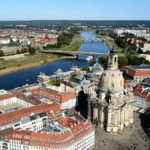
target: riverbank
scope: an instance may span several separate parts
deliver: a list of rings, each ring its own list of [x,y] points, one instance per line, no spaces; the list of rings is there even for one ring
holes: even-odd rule
[[[54,55],[38,54],[34,55],[36,56],[31,56],[28,54],[29,56],[25,59],[27,60],[15,61],[0,61],[0,64],[4,64],[6,65],[1,65],[6,69],[1,69],[0,72],[0,76],[12,73],[17,72],[24,70],[31,69],[29,68],[39,67],[44,65],[49,64],[56,61],[63,60],[68,58],[72,58],[68,56]],[[39,58],[38,60],[38,57],[41,57],[41,59]],[[10,65],[11,62],[11,67]],[[33,57],[35,58],[32,58]]]
[[[69,56],[55,55],[50,55],[37,53],[34,55],[26,54],[21,54],[17,55],[7,56],[5,57],[11,57],[9,58],[0,58],[0,76],[8,74],[15,72],[17,72],[28,69],[36,67],[39,67],[48,64],[52,63],[52,62],[61,60],[65,59],[70,58]],[[63,48],[62,50],[67,51],[79,51],[82,43],[82,41],[74,41],[68,46]],[[85,30],[84,31],[82,30],[83,31],[79,33],[81,34],[75,34],[75,37],[82,38],[81,33],[83,33]],[[16,56],[20,56],[21,55],[21,58],[16,57]],[[22,55],[23,55],[25,56],[23,57]]]
[[[122,49],[115,43],[114,39],[108,36],[109,35],[104,36],[99,34],[93,34],[98,38],[99,38],[105,42],[107,46],[108,45],[111,49],[114,45],[114,48],[118,51],[120,52],[118,53],[122,53]]]
[[[14,66],[15,68],[8,72],[4,69],[0,71],[3,71],[3,75],[5,73],[9,75],[0,76],[0,89],[3,89],[10,90],[17,87],[20,87],[26,84],[32,84],[37,82],[37,77],[41,71],[47,75],[53,75],[56,70],[60,68],[63,72],[70,70],[70,69],[73,65],[82,68],[89,66],[89,62],[85,61],[87,57],[87,55],[79,55],[79,60],[75,60],[75,59],[71,57],[73,59],[68,59],[69,57],[57,55],[48,54],[40,53],[36,53],[36,55],[25,54],[25,56],[24,60],[17,60],[5,61],[2,59],[0,59],[0,67],[6,67],[6,69],[10,68]],[[95,52],[108,53],[108,49],[107,46],[101,43],[97,44],[85,44],[83,43],[80,47],[80,51],[85,52]],[[91,32],[87,32],[82,34],[83,39],[84,38],[95,38],[97,37],[93,36]],[[96,55],[95,59],[98,58]],[[20,71],[20,70],[24,70],[25,71]],[[12,73],[12,72],[16,72],[17,73]],[[29,64],[31,65],[27,65],[27,63]],[[31,68],[33,69],[28,69]]]

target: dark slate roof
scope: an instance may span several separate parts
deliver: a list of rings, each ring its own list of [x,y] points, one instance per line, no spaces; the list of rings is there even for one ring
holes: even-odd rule
[[[142,66],[138,65],[136,66],[137,65],[133,66],[125,66],[133,70],[140,70],[138,69],[150,70],[150,66],[144,66],[146,65]]]

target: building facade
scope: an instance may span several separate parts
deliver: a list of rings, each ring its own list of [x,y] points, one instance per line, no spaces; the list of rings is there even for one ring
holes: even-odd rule
[[[71,117],[65,118],[62,119],[57,122],[55,122],[51,123],[48,127],[49,130],[43,130],[43,132],[27,131],[23,131],[16,130],[12,132],[9,136],[7,141],[4,142],[2,146],[6,145],[5,146],[5,148],[11,150],[11,149],[18,150],[16,149],[23,150],[73,150],[90,150],[94,148],[95,142],[95,130],[92,124],[87,120],[77,115],[79,114],[74,113]]]
[[[133,80],[137,82],[136,83],[142,82],[144,79],[150,76],[150,66],[143,64],[145,65],[141,64],[143,65],[135,66],[131,66],[133,65],[128,66],[124,66],[119,69],[122,71],[127,75],[131,77],[132,77]]]
[[[108,132],[116,132],[120,130],[123,130],[125,126],[127,126],[134,121],[133,118],[134,100],[132,90],[131,88],[126,89],[126,93],[124,90],[124,80],[122,74],[122,73],[118,68],[118,55],[112,50],[108,58],[108,67],[102,74],[100,80],[99,94],[99,98],[89,98],[88,101],[88,119],[96,126],[97,126],[102,129],[103,128]]]

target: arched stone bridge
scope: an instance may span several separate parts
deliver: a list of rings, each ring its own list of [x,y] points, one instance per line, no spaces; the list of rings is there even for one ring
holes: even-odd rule
[[[39,50],[38,52],[42,53],[51,54],[58,54],[70,56],[74,56],[77,60],[78,59],[78,55],[80,54],[94,56],[108,56],[109,54],[110,53],[105,53],[91,52],[84,52],[78,51],[74,52],[72,51],[68,51],[54,50]],[[117,56],[126,56],[124,54],[120,54]]]
[[[100,43],[101,40],[98,38],[73,38],[72,40],[73,42],[78,41],[80,41],[84,43],[90,43],[88,42],[92,43],[90,42],[95,43]]]

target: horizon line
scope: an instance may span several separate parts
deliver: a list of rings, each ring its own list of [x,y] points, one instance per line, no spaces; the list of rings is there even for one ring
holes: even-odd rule
[[[135,19],[130,20],[132,19],[128,20],[119,19],[109,20],[110,19],[106,20],[83,20],[79,19],[79,20],[74,19],[76,20],[68,19],[38,19],[40,20],[37,19],[33,20],[35,19],[31,20],[0,20],[1,21],[150,21],[150,20],[133,20]]]

